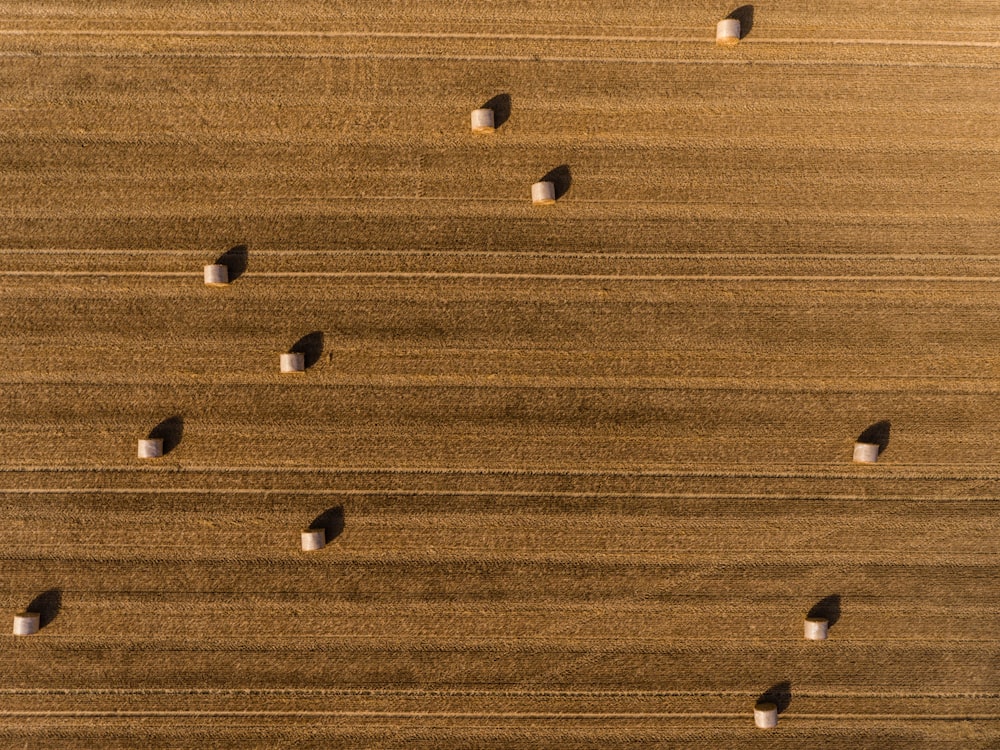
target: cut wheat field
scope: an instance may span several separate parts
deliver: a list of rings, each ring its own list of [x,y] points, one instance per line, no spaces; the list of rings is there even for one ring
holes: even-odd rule
[[[994,2],[761,4],[625,2],[126,2],[0,2],[0,607],[8,619],[0,645],[0,747],[143,748],[995,748],[1000,746],[1000,463],[1000,247],[997,243],[1000,11]],[[732,49],[714,45],[715,22],[737,10],[746,37]],[[496,133],[471,134],[470,111],[499,101]],[[876,465],[852,464],[852,447],[864,432],[883,447]],[[752,708],[763,695],[779,704],[777,728],[755,729]],[[43,617],[37,635],[11,636],[12,616],[31,607]],[[202,284],[202,267],[222,257],[233,278],[223,289]],[[555,173],[557,204],[532,206],[530,185]],[[279,374],[278,355],[297,347],[307,354],[304,374]],[[299,533],[311,525],[327,529],[327,547],[303,553]],[[807,613],[830,620],[828,641],[803,639]],[[163,436],[165,456],[137,459],[138,439]]]

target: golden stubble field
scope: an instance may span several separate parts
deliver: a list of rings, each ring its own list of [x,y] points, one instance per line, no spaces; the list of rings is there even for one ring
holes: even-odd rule
[[[997,445],[1000,432],[996,224],[1000,64],[995,3],[828,4],[756,3],[749,36],[733,50],[713,45],[714,24],[736,6],[639,2],[427,3],[2,3],[0,12],[0,529],[0,600],[9,619],[34,600],[47,622],[36,636],[0,639],[0,745],[12,747],[333,747],[507,748],[706,747],[992,748],[1000,744]],[[852,465],[850,447],[864,428],[887,420],[888,444],[877,466]],[[498,94],[509,97],[509,117],[492,137],[469,134],[469,112]],[[228,289],[205,288],[200,270],[230,248],[243,271]],[[531,207],[529,185],[557,167],[566,191],[554,207]],[[136,441],[166,420],[171,451],[154,462],[135,459]],[[305,375],[279,376],[276,357],[305,336],[312,347]],[[835,619],[828,642],[805,642],[801,621],[818,602]],[[752,705],[766,691],[778,694],[783,709],[776,730],[753,728]],[[298,532],[319,517],[336,537],[324,551],[301,553]]]

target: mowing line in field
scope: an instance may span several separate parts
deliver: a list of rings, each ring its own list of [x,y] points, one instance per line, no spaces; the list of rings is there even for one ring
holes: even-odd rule
[[[358,489],[288,489],[166,488],[137,487],[133,488],[0,488],[0,494],[47,495],[228,495],[264,496],[277,495],[363,497],[368,496],[391,497],[473,497],[496,498],[582,499],[597,500],[624,498],[638,500],[777,501],[814,502],[871,502],[871,495],[851,494],[832,494],[812,492],[808,494],[773,494],[761,493],[745,494],[721,493],[575,492],[456,490]],[[997,495],[967,495],[943,497],[935,492],[922,497],[912,494],[882,494],[878,497],[885,502],[941,502],[972,503],[997,501]]]
[[[280,199],[273,194],[246,195],[248,200],[274,203],[276,216],[297,216],[304,212],[321,212],[342,204],[355,212],[359,201],[404,204],[436,203],[445,205],[449,208],[512,207],[527,208],[525,198],[455,197],[446,195],[434,196],[407,194],[360,195],[356,194],[325,194],[322,199],[305,196]],[[641,199],[626,200],[575,198],[569,203],[598,208],[626,206],[657,211],[646,215],[658,219],[719,219],[722,206],[710,203],[679,203],[667,200]],[[814,208],[785,207],[779,210],[761,202],[744,209],[727,205],[723,217],[728,220],[747,219],[815,220],[818,214]],[[910,225],[921,222],[958,220],[980,226],[992,225],[992,217],[984,210],[975,212],[962,210],[942,212],[929,209],[918,213],[895,211],[889,216],[889,221]],[[831,208],[820,215],[825,222],[883,222],[887,216],[873,211],[840,211]],[[83,212],[60,211],[60,218],[121,219],[121,212],[95,210]],[[50,220],[50,215],[25,211],[6,211],[6,219]],[[145,211],[136,215],[148,219],[177,219],[177,213]],[[224,215],[214,211],[193,209],[184,216],[218,218]],[[463,219],[482,219],[482,214],[469,214]],[[283,199],[281,207],[276,204]]]
[[[591,492],[490,490],[461,490],[341,489],[308,489],[186,488],[0,488],[0,494],[76,494],[147,495],[170,494],[249,495],[268,495],[281,494],[294,495],[377,496],[430,497],[517,497],[583,499],[627,498],[634,499],[672,500],[793,500],[802,502],[857,501],[871,502],[870,495],[792,494],[675,493],[625,492]],[[982,502],[996,500],[996,494],[979,497],[964,496],[950,499],[960,502]],[[883,494],[881,500],[919,502],[919,498],[909,494],[896,496]],[[938,502],[944,500],[935,494],[933,501]]]
[[[0,474],[39,473],[104,473],[111,472],[179,475],[185,473],[239,474],[246,473],[325,474],[329,475],[348,474],[491,476],[564,476],[636,478],[643,477],[658,478],[817,479],[842,479],[853,480],[874,478],[871,470],[861,468],[855,472],[833,471],[786,471],[651,469],[564,469],[469,467],[384,467],[247,466],[243,467],[226,466],[178,465],[154,466],[118,465],[63,466],[53,465],[12,465],[0,466]],[[877,474],[881,480],[907,481],[989,481],[1000,480],[1000,472],[957,473],[954,464],[922,464],[917,465],[895,464],[881,466]],[[940,467],[940,473],[908,471],[908,466]],[[820,465],[840,467],[840,462]]]
[[[863,549],[845,548],[839,551],[788,548],[779,552],[756,552],[732,553],[731,548],[693,547],[654,548],[632,547],[628,552],[538,552],[529,547],[520,547],[502,555],[484,554],[481,546],[435,547],[433,552],[403,551],[391,553],[343,553],[339,559],[340,563],[372,567],[477,563],[482,566],[549,566],[557,568],[628,571],[672,568],[676,566],[710,568],[720,565],[737,566],[744,571],[772,570],[776,565],[787,565],[791,559],[800,564],[824,564],[833,568],[878,570],[914,566],[961,569],[966,572],[996,569],[993,552],[929,553],[904,553],[894,550],[869,554]],[[9,551],[0,551],[0,562],[89,563],[127,567],[136,565],[229,564],[265,566],[272,570],[287,569],[298,571],[302,566],[298,550],[282,547],[267,555],[249,556],[234,547],[203,556],[165,554],[169,550],[187,551],[187,542],[160,546],[152,555],[145,555],[148,545],[114,545],[111,553],[101,554],[108,546],[97,544],[76,544],[70,549],[63,543],[25,544]],[[872,639],[852,639],[857,644],[878,644],[888,642],[964,643],[995,642],[994,638],[903,636]],[[561,638],[526,636],[517,639],[523,641],[555,641],[573,643],[579,640],[607,640],[580,636]],[[494,644],[496,639],[449,639],[449,643],[465,646]],[[717,642],[718,638],[673,636],[679,642]],[[393,641],[381,635],[340,636],[345,639]],[[452,648],[435,639],[422,644],[427,648]],[[654,642],[658,640],[620,637],[619,643]],[[293,636],[267,636],[268,639],[297,641]],[[230,646],[221,644],[216,649],[229,650]],[[212,588],[212,594],[224,593]],[[309,590],[300,593],[320,593]]]
[[[0,717],[15,718],[98,718],[103,719],[126,718],[290,718],[349,718],[394,720],[415,719],[516,720],[572,721],[577,720],[626,721],[648,719],[729,719],[747,721],[748,712],[472,712],[319,710],[180,710],[95,710],[6,710],[0,711]],[[1000,713],[974,714],[942,714],[920,713],[906,714],[850,713],[805,713],[796,712],[783,715],[782,723],[800,720],[901,721],[1000,721]]]
[[[867,262],[886,260],[900,261],[949,260],[1000,261],[1000,254],[950,253],[833,253],[826,252],[810,253],[790,253],[720,252],[652,253],[556,251],[478,250],[450,250],[446,249],[420,250],[354,250],[309,248],[291,250],[269,249],[254,249],[254,256],[268,255],[282,257],[317,255],[340,257],[432,257],[436,256],[490,258],[505,257],[524,258],[608,260],[752,260],[758,261],[815,260],[861,260]],[[0,248],[0,255],[119,255],[133,257],[138,253],[150,253],[158,256],[171,255],[180,257],[205,256],[203,249],[164,249],[152,247],[131,249],[109,248],[67,248]],[[41,271],[41,274],[66,275],[55,271]],[[199,275],[188,272],[176,272],[180,275]],[[256,272],[251,275],[262,275]]]
[[[467,272],[407,271],[303,271],[299,272],[255,272],[253,276],[263,278],[341,278],[348,279],[381,278],[459,280],[502,280],[663,282],[719,281],[751,283],[768,282],[889,282],[893,281],[914,282],[999,283],[1000,276],[890,275],[768,275],[656,274],[648,275]],[[202,273],[162,271],[105,271],[25,270],[19,271],[0,271],[0,277],[63,277],[86,278],[105,277],[202,278]]]
[[[404,688],[292,687],[270,688],[257,687],[233,688],[200,687],[164,688],[30,688],[0,688],[0,695],[14,696],[37,695],[182,696],[212,696],[231,695],[236,697],[257,696],[306,695],[350,697],[504,698],[603,698],[752,697],[758,693],[739,690],[571,690],[549,689],[527,690],[516,688],[488,689],[466,688]],[[980,700],[1000,699],[1000,692],[891,691],[795,690],[798,698],[878,698]]]
[[[681,37],[549,34],[503,33],[351,31],[267,30],[234,30],[230,29],[212,30],[186,29],[50,29],[0,29],[0,36],[74,36],[107,37],[137,36],[150,37],[188,37],[203,38],[226,37],[267,38],[306,38],[321,39],[332,38],[395,39],[522,40],[555,41],[673,43],[715,43],[715,37],[706,35]]]
[[[272,710],[227,711],[223,710],[200,711],[180,709],[170,710],[154,711],[0,711],[0,717],[76,718],[85,719],[203,717],[219,718],[292,717],[315,717],[377,719],[548,719],[552,720],[597,719],[607,720],[654,719],[746,719],[746,712],[740,713],[600,713],[539,712],[483,713],[456,711],[321,711],[312,709],[288,711]],[[954,716],[943,715],[938,718],[954,719]],[[923,718],[932,718],[926,714],[916,714]],[[991,714],[985,718],[1000,718]],[[808,714],[797,714],[803,718]],[[840,714],[829,714],[834,718]]]
[[[253,38],[300,38],[323,39],[348,38],[373,39],[432,39],[570,42],[648,43],[715,44],[715,37],[710,35],[673,36],[597,35],[567,34],[437,32],[275,30],[238,30],[228,29],[210,30],[188,29],[0,29],[0,36],[171,37],[207,38],[220,37]],[[1000,42],[984,40],[934,40],[865,38],[763,37],[755,36],[742,43],[754,46],[771,44],[814,45],[847,45],[943,47],[1000,48]]]
[[[1000,63],[964,63],[887,61],[875,62],[840,60],[780,60],[726,59],[636,58],[585,57],[573,56],[463,55],[392,53],[247,53],[225,52],[136,52],[126,51],[109,53],[89,52],[47,52],[39,50],[28,52],[0,52],[0,58],[117,59],[303,59],[432,61],[465,62],[585,63],[608,64],[669,65],[794,66],[835,66],[846,67],[979,69],[1000,70]]]

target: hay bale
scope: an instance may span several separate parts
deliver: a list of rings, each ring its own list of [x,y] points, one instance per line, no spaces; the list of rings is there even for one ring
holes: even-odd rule
[[[325,545],[326,541],[326,534],[324,528],[306,528],[301,533],[301,547],[303,551],[313,551],[322,549]]]
[[[228,266],[220,264],[204,265],[204,283],[208,286],[225,286],[229,284]]]
[[[726,46],[733,46],[739,43],[741,35],[741,25],[740,20],[733,18],[727,18],[717,22],[716,41],[717,45]]]
[[[858,463],[873,464],[877,462],[880,446],[877,444],[857,442],[854,446],[853,457],[853,462]]]
[[[804,628],[804,637],[808,640],[826,640],[828,636],[829,621],[825,618],[817,617],[809,617],[805,619]]]
[[[31,635],[37,633],[40,627],[40,613],[30,612],[26,611],[15,615],[13,625],[13,635],[20,636]]]
[[[487,108],[481,108],[472,111],[471,116],[471,128],[473,133],[491,133],[495,131],[495,123],[494,110]]]
[[[776,727],[778,718],[777,705],[770,702],[758,702],[754,708],[754,722],[757,728],[767,729]]]
[[[555,186],[553,182],[545,181],[541,181],[533,184],[531,188],[531,193],[532,203],[536,205],[547,205],[555,203]]]
[[[289,352],[280,354],[280,373],[302,373],[305,369],[305,354],[301,352]]]
[[[138,457],[143,459],[158,458],[163,455],[163,438],[147,438],[138,440]]]

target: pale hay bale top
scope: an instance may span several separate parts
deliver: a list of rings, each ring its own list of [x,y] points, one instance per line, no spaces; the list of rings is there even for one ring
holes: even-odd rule
[[[720,45],[729,46],[738,44],[740,40],[741,28],[741,24],[738,19],[728,18],[717,22],[716,43]]]
[[[490,133],[495,131],[495,123],[494,110],[487,108],[481,108],[472,111],[471,116],[471,128],[473,132],[480,133]]]
[[[533,204],[538,205],[547,205],[555,203],[555,187],[554,183],[547,181],[541,181],[533,184],[531,188],[531,195]]]

